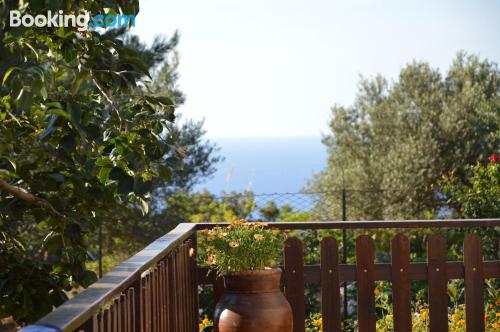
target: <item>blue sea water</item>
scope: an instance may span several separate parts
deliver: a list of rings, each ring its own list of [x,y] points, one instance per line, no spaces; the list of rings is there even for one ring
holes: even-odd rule
[[[322,170],[326,165],[327,156],[326,148],[321,142],[321,137],[293,137],[281,138],[226,138],[210,139],[221,148],[220,154],[225,157],[224,161],[216,165],[217,171],[212,178],[197,186],[196,191],[206,189],[215,194],[234,191],[240,192],[248,189],[256,193],[275,193],[298,192],[306,185],[307,180],[312,178],[313,174]]]

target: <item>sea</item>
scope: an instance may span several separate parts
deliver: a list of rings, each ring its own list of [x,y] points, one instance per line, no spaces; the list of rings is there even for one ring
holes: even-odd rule
[[[250,190],[257,194],[286,193],[293,193],[298,192],[306,186],[308,180],[312,178],[314,174],[326,167],[327,155],[326,148],[321,142],[321,137],[249,137],[245,138],[215,138],[209,139],[220,148],[219,154],[226,159],[216,165],[217,171],[213,176],[197,186],[194,190],[199,191],[206,189],[214,194],[218,194]]]

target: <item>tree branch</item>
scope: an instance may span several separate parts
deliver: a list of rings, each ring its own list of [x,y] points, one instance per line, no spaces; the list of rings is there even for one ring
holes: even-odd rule
[[[119,120],[121,126],[122,123],[122,119],[120,113],[120,112],[109,95],[106,92],[102,86],[100,85],[95,76],[93,70],[92,71],[91,69],[90,74],[95,85],[108,102],[113,110],[114,110]]]
[[[0,190],[8,193],[19,199],[20,199],[30,204],[46,209],[53,215],[62,218],[67,218],[63,214],[56,210],[49,202],[44,199],[37,197],[28,191],[24,189],[10,184],[0,179]]]

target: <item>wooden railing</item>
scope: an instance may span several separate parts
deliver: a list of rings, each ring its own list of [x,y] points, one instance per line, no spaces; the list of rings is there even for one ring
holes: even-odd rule
[[[196,259],[192,254],[196,247],[196,224],[184,223],[178,225],[174,230],[155,241],[137,254],[126,261],[85,290],[37,322],[41,326],[51,326],[62,331],[111,331],[116,332],[149,331],[172,331],[193,332],[198,330],[196,267]]]
[[[410,262],[410,248],[408,238],[400,233],[391,240],[391,263],[375,263],[373,239],[369,236],[361,234],[356,240],[356,265],[339,264],[339,253],[337,241],[331,237],[322,238],[319,265],[304,265],[302,242],[297,237],[291,237],[286,240],[284,248],[283,282],[286,296],[292,307],[294,319],[294,332],[305,332],[305,283],[317,283],[321,285],[321,309],[323,317],[323,331],[341,331],[340,286],[343,282],[357,282],[358,331],[375,331],[375,304],[374,293],[375,281],[387,280],[392,282],[394,319],[394,331],[411,331],[410,284],[412,280],[427,280],[429,289],[430,332],[447,331],[448,318],[447,283],[450,279],[465,279],[466,321],[467,331],[484,331],[484,315],[483,290],[484,278],[500,278],[500,260],[483,261],[481,239],[476,233],[465,234],[463,261],[446,261],[447,252],[446,239],[438,234],[428,239],[427,262]],[[37,323],[53,326],[63,331],[152,331],[193,332],[198,330],[198,285],[214,284],[214,304],[220,298],[224,284],[205,268],[196,266],[196,230],[215,227],[214,223],[184,223],[123,263],[80,294],[67,302],[42,319]],[[368,235],[373,229],[464,228],[475,228],[500,227],[500,219],[481,220],[387,221],[311,222],[272,223],[273,227],[285,230],[300,229],[352,229],[365,230]]]

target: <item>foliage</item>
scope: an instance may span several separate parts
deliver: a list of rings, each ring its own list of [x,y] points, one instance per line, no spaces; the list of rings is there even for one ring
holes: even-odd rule
[[[80,11],[137,14],[139,5],[137,0],[57,1],[43,1],[29,2],[8,0],[0,2],[0,78],[3,82],[0,88],[0,251],[0,316],[13,315],[19,323],[34,321],[67,299],[65,292],[74,287],[87,286],[96,279],[95,274],[85,268],[85,262],[94,255],[89,251],[89,238],[99,224],[125,216],[130,211],[148,213],[149,200],[156,184],[171,180],[176,169],[180,168],[186,151],[176,143],[184,129],[174,126],[174,108],[181,98],[169,81],[155,86],[150,80],[153,67],[162,61],[154,56],[149,64],[142,60],[143,54],[132,49],[122,38],[124,31],[110,30],[100,33],[96,31],[79,32],[72,28],[8,27],[6,14],[13,8],[32,15],[63,9],[68,15]],[[165,77],[174,74],[173,67],[163,67],[169,70]],[[173,90],[171,95],[164,95],[165,88]]]
[[[217,222],[224,221],[229,222],[238,219],[245,219],[249,218],[255,208],[256,204],[253,193],[248,191],[241,193],[234,192],[229,194],[223,194],[219,197],[206,191],[199,193],[194,193],[190,194],[181,192],[176,195],[169,198],[165,201],[165,205],[170,206],[174,205],[176,201],[182,200],[184,204],[183,206],[184,210],[177,214],[185,221],[202,222]],[[171,209],[167,209],[165,213],[169,214]]]
[[[435,217],[440,199],[439,191],[435,187],[442,175],[453,171],[461,180],[466,178],[466,165],[485,160],[488,154],[500,145],[500,72],[496,64],[464,53],[459,53],[447,73],[443,75],[427,63],[413,62],[402,69],[397,80],[391,84],[383,77],[361,80],[358,94],[353,106],[347,107],[337,105],[332,108],[331,131],[323,140],[329,151],[328,166],[311,181],[309,189],[313,191],[326,192],[345,186],[349,189],[347,215],[350,220],[368,220],[425,218],[430,214]],[[337,205],[328,203],[332,198],[325,195],[320,203],[338,209]]]
[[[176,199],[183,194],[192,191],[195,185],[210,177],[215,171],[214,165],[223,158],[215,154],[219,151],[215,145],[203,138],[206,132],[203,128],[203,121],[185,120],[179,124],[180,115],[177,115],[176,123],[170,126],[169,133],[170,139],[176,144],[171,148],[178,154],[167,154],[162,157],[164,165],[169,167],[165,177],[157,177],[152,180],[151,197],[148,202],[151,207],[149,214],[144,215],[134,206],[121,206],[115,211],[110,211],[103,226],[103,237],[106,269],[112,267],[122,259],[133,254],[154,240],[170,231],[177,223],[187,221],[183,217],[183,213],[188,208],[185,200]],[[155,38],[151,46],[144,45],[135,35],[125,35],[124,44],[136,51],[153,74],[151,82],[145,80],[143,89],[156,95],[171,97],[176,106],[182,104],[186,98],[177,83],[178,76],[177,72],[178,58],[176,50],[179,40],[178,32],[169,39],[162,37]],[[92,247],[96,247],[98,243],[95,240]]]
[[[201,139],[205,133],[202,127],[202,122],[187,121],[181,125],[172,126],[171,132],[175,139],[179,148],[183,150],[184,157],[173,169],[169,179],[159,178],[153,179],[152,190],[153,194],[148,202],[152,207],[149,215],[144,215],[135,208],[124,207],[109,214],[104,225],[104,246],[105,252],[114,255],[119,252],[128,256],[138,251],[157,238],[167,233],[179,223],[191,221],[191,215],[196,213],[199,208],[196,200],[190,199],[199,195],[195,193],[190,193],[195,185],[210,176],[215,170],[214,166],[221,158],[216,155],[217,147],[208,141]],[[166,165],[176,162],[172,160],[165,160]]]
[[[479,163],[465,168],[466,174],[466,179],[462,179],[453,172],[442,177],[439,185],[444,195],[446,195],[449,206],[454,209],[456,216],[462,218],[496,218],[500,217],[500,164],[495,153],[489,156],[489,161],[486,165]],[[498,255],[498,245],[500,238],[500,234],[497,228],[487,228],[476,230],[482,239],[484,255],[486,259],[497,259]],[[465,230],[455,230],[449,234],[450,242],[455,243],[464,236]],[[452,245],[450,250],[460,253],[461,247]]]
[[[468,177],[465,182],[453,172],[449,175],[443,177],[441,181],[441,188],[444,194],[449,197],[448,202],[451,206],[455,207],[458,212],[459,216],[466,218],[496,218],[500,217],[500,164],[495,153],[489,157],[490,161],[486,166],[479,163],[474,166],[466,168],[468,172]]]
[[[313,313],[309,315],[309,316],[306,320],[306,332],[319,332],[323,331],[322,324],[322,315],[319,313]]]
[[[269,201],[263,208],[259,209],[260,216],[262,217],[263,221],[270,222],[283,222],[304,221],[313,220],[314,216],[314,211],[294,211],[292,206],[286,204],[278,207],[274,201]]]
[[[259,211],[263,219],[263,221],[270,222],[276,221],[280,214],[280,210],[279,209],[274,201],[269,201],[264,207],[259,209]]]
[[[266,224],[258,222],[247,222],[243,220],[232,221],[229,226],[217,226],[211,229],[202,231],[202,234],[207,236],[203,241],[207,244],[204,248],[204,254],[202,258],[212,269],[216,270],[218,275],[222,275],[226,273],[269,268],[276,266],[283,249],[284,236],[280,231],[268,228]]]

